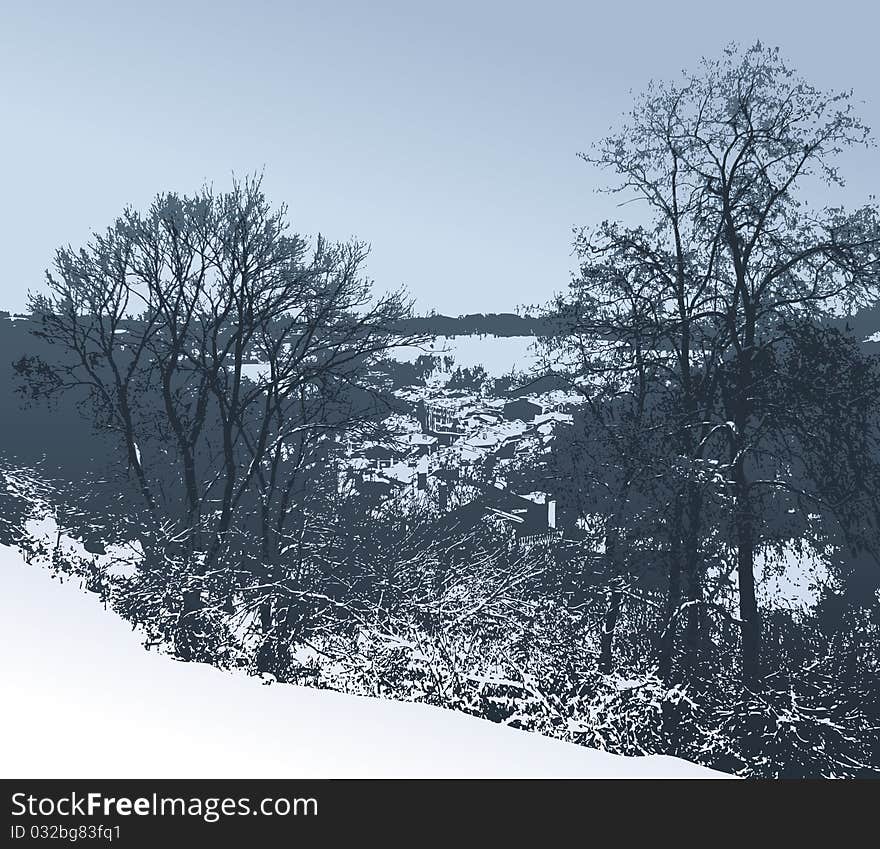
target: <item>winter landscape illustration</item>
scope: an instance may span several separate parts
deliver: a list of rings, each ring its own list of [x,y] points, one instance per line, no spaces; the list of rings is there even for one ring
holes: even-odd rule
[[[17,775],[127,774],[204,776],[509,775],[796,778],[880,776],[880,217],[872,184],[846,169],[852,149],[878,157],[858,99],[792,67],[785,50],[754,42],[708,47],[682,72],[641,85],[613,108],[618,122],[568,163],[612,199],[608,214],[571,223],[568,278],[535,280],[521,306],[496,286],[493,309],[458,310],[373,275],[373,243],[299,231],[296,197],[276,200],[272,162],[242,174],[154,188],[151,201],[122,206],[47,257],[36,256],[0,318],[0,536],[7,728],[27,729],[4,743],[6,770]],[[221,754],[207,741],[238,729]],[[99,710],[108,719],[84,733]]]

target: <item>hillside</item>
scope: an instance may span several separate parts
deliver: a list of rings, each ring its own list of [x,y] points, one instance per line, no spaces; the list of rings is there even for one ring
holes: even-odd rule
[[[137,635],[72,582],[60,583],[39,567],[26,565],[15,550],[0,545],[0,561],[4,590],[0,600],[0,632],[5,694],[0,706],[2,727],[16,730],[4,738],[2,778],[65,778],[386,777],[571,776],[594,777],[722,777],[717,773],[671,757],[625,758],[550,739],[437,708],[384,701],[284,685],[262,686],[259,680],[200,665],[183,664],[140,647]]]

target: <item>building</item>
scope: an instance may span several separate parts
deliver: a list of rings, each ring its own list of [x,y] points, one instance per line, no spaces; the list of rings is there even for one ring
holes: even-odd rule
[[[438,533],[465,534],[482,522],[493,523],[507,528],[521,547],[545,544],[562,537],[562,530],[557,527],[556,501],[545,496],[543,501],[527,498],[496,487],[485,487],[472,501],[445,514],[438,521],[436,529]]]
[[[533,400],[525,398],[519,398],[508,401],[504,406],[503,411],[504,418],[510,421],[517,420],[525,422],[529,422],[545,412],[543,405]]]

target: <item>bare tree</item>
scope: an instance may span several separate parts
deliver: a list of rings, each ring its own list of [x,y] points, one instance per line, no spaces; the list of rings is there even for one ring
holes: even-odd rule
[[[755,504],[754,456],[763,423],[756,392],[757,361],[785,339],[784,318],[795,315],[814,319],[866,303],[876,296],[880,234],[877,210],[873,205],[849,214],[837,208],[811,209],[797,193],[803,185],[841,183],[834,160],[842,148],[868,141],[867,129],[853,116],[848,94],[825,94],[797,77],[774,51],[758,44],[744,51],[730,47],[718,61],[704,60],[699,71],[674,84],[652,84],[636,104],[625,128],[602,141],[585,159],[614,173],[619,180],[613,189],[647,208],[646,224],[628,227],[611,221],[579,235],[578,248],[585,265],[579,285],[594,290],[606,313],[612,314],[621,292],[596,289],[591,269],[610,265],[628,269],[618,280],[639,279],[638,293],[655,329],[656,350],[663,352],[661,378],[676,384],[680,397],[675,429],[682,454],[691,463],[721,457],[733,503],[744,681],[754,683],[759,675],[761,628],[755,589],[755,555],[759,545]],[[684,561],[694,557],[699,531],[700,491],[691,489],[685,502],[691,516]],[[629,334],[633,315],[625,308],[610,333],[616,338]]]
[[[229,546],[244,533],[255,534],[265,557],[277,559],[280,539],[295,507],[290,498],[322,441],[374,416],[380,401],[368,378],[369,371],[393,346],[414,341],[399,337],[398,326],[411,307],[402,290],[375,298],[362,270],[369,249],[359,241],[333,245],[320,236],[313,243],[289,231],[285,207],[271,208],[258,178],[248,178],[221,195],[206,187],[197,196],[159,195],[146,214],[127,209],[114,225],[82,249],[62,248],[48,277],[49,294],[32,296],[32,310],[41,320],[39,334],[61,350],[53,364],[22,359],[19,373],[53,391],[85,388],[84,399],[98,426],[118,432],[126,461],[139,486],[148,516],[200,576],[214,571]],[[203,587],[197,579],[184,595],[184,616],[200,608]]]

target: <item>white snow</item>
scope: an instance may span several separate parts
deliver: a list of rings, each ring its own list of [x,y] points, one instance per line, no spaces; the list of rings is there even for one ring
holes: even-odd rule
[[[533,367],[537,361],[537,355],[533,348],[536,337],[526,336],[500,337],[492,335],[476,335],[439,336],[433,342],[420,346],[403,346],[394,349],[389,353],[395,360],[413,362],[421,355],[452,356],[455,362],[453,368],[473,368],[478,365],[482,365],[489,376],[500,377],[514,369],[518,371],[527,371]]]
[[[198,778],[583,776],[588,777],[725,777],[720,774],[671,757],[623,758],[517,730],[442,709],[276,684],[267,687],[256,679],[203,665],[185,664],[142,648],[138,637],[122,619],[102,610],[96,596],[83,592],[75,582],[58,582],[43,567],[26,565],[16,550],[0,545],[0,655],[4,681],[0,723],[3,730],[0,778]]]
[[[756,578],[760,603],[765,607],[773,607],[798,612],[806,612],[816,607],[824,587],[833,584],[833,579],[825,559],[815,552],[800,553],[791,545],[786,545],[781,553],[773,554],[759,552],[756,558]]]

